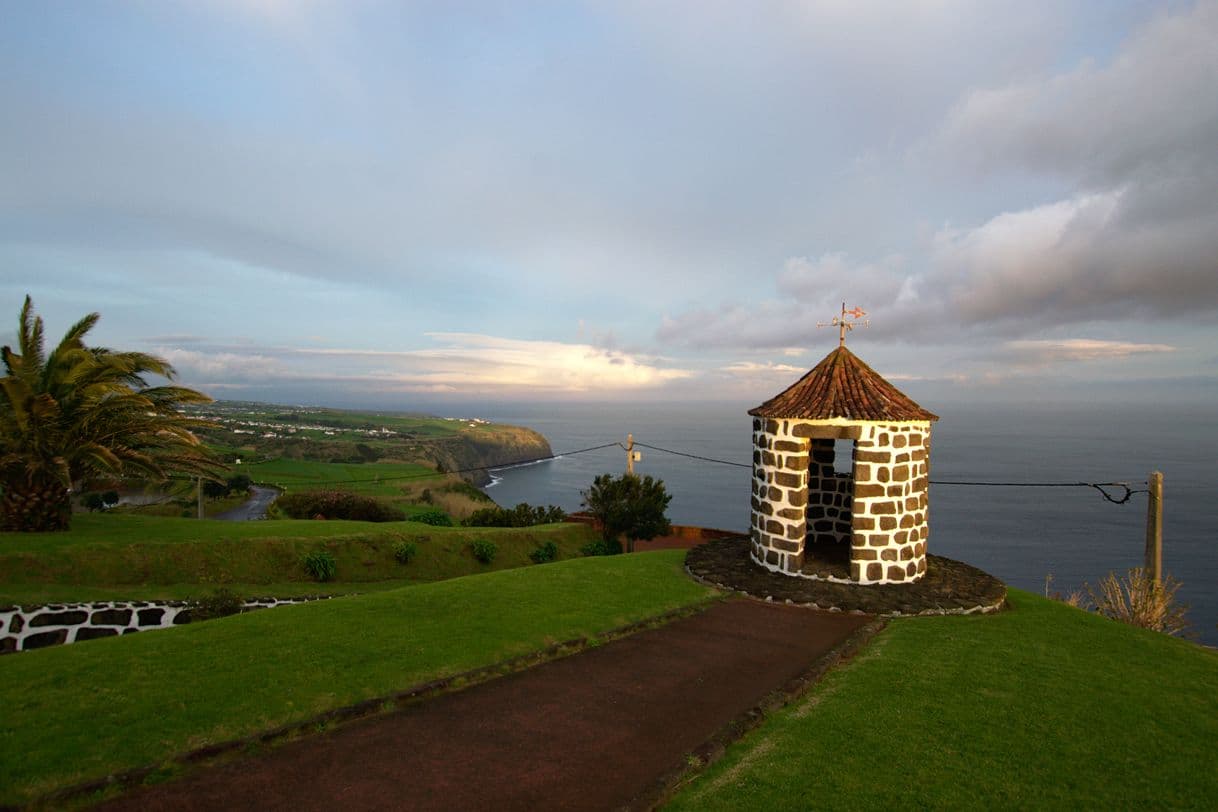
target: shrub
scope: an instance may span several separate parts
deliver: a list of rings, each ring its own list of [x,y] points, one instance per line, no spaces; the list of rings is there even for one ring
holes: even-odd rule
[[[104,509],[105,505],[102,494],[96,492],[86,493],[82,500],[83,506],[91,512],[99,511]]]
[[[336,572],[336,562],[332,554],[323,550],[310,553],[305,556],[302,563],[307,573],[316,581],[323,582],[331,580]]]
[[[597,539],[586,544],[580,548],[581,554],[585,556],[599,556],[620,554],[622,551],[621,543],[615,540],[609,541],[602,539]]]
[[[608,473],[595,478],[592,486],[581,494],[588,511],[601,525],[603,538],[609,542],[625,534],[629,550],[633,551],[634,540],[648,540],[671,532],[671,526],[665,512],[672,496],[668,494],[662,481],[649,476],[640,477],[631,473],[615,478]]]
[[[229,493],[244,493],[248,491],[252,485],[252,480],[247,474],[236,474],[227,480],[226,485]]]
[[[210,499],[216,499],[221,498],[227,495],[229,491],[227,483],[213,480],[207,480],[202,483],[202,489],[203,495]]]
[[[526,503],[520,503],[510,510],[494,506],[477,510],[462,522],[467,526],[494,527],[523,527],[560,522],[566,519],[566,512],[554,505],[543,506],[532,506]]]
[[[214,590],[210,595],[193,601],[191,605],[191,620],[206,620],[240,613],[244,605],[243,599],[229,589],[222,587]]]
[[[403,521],[406,517],[403,511],[372,497],[341,490],[314,490],[285,494],[276,499],[276,504],[282,512],[293,518],[308,519],[321,516],[327,519],[342,519],[377,522]]]
[[[120,499],[119,493],[115,490],[107,490],[102,495],[103,506],[107,508],[115,506],[119,503]]]
[[[1111,572],[1098,583],[1098,592],[1087,585],[1087,590],[1091,604],[1098,613],[1106,617],[1132,625],[1172,635],[1179,635],[1189,627],[1186,618],[1187,607],[1176,603],[1174,597],[1181,584],[1170,576],[1163,577],[1162,584],[1156,584],[1142,568],[1132,568],[1123,579]]]
[[[403,542],[405,541],[394,544],[393,553],[395,560],[402,564],[408,564],[417,555],[417,545],[412,542]]]
[[[540,564],[550,562],[556,560],[558,553],[557,545],[552,541],[548,541],[538,547],[528,555],[534,563]]]
[[[477,560],[484,564],[489,564],[495,557],[497,553],[497,545],[490,541],[482,538],[471,543],[474,556]]]
[[[415,514],[409,520],[435,526],[452,526],[453,522],[450,516],[442,510],[432,509]]]

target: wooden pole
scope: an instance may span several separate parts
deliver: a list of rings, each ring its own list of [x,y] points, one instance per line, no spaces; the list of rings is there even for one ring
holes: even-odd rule
[[[632,434],[628,434],[626,446],[627,468],[627,475],[634,475],[634,443]]]
[[[1162,582],[1162,519],[1163,507],[1162,500],[1163,474],[1157,470],[1150,474],[1148,485],[1148,501],[1145,558],[1145,570],[1147,575],[1159,587]]]
[[[202,479],[201,476],[197,478],[197,509],[198,519],[204,519],[204,507],[202,483]]]

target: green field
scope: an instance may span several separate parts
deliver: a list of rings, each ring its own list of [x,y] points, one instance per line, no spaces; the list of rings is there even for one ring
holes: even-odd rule
[[[277,486],[286,490],[340,489],[376,496],[393,498],[402,495],[403,486],[429,480],[440,481],[444,478],[433,469],[420,465],[396,463],[380,463],[346,464],[287,459],[277,459],[265,462],[240,466],[239,471],[249,476],[258,484]]]
[[[249,735],[366,699],[383,697],[421,683],[539,650],[557,641],[595,634],[711,598],[714,593],[683,576],[681,550],[605,558],[589,558],[497,572],[375,594],[342,598],[231,617],[175,628],[0,657],[0,706],[5,710],[0,732],[0,804],[23,803],[55,789],[124,769],[162,762],[186,750]]]
[[[1014,610],[993,616],[906,619],[893,622],[854,662],[833,672],[807,696],[765,722],[672,800],[670,810],[747,809],[1059,809],[1216,808],[1218,793],[1218,653],[1167,636],[1127,626],[1017,590],[1009,590]]]

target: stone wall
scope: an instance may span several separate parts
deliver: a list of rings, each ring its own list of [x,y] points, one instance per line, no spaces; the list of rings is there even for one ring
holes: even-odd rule
[[[805,431],[794,433],[806,425],[797,421],[756,418],[753,422],[753,442],[754,446],[750,533],[752,558],[757,563],[772,570],[793,574],[799,573],[804,561],[804,548],[807,531],[808,479],[809,473],[809,434]]]
[[[928,503],[930,422],[867,424],[856,443],[854,455],[854,497],[852,507],[852,525],[851,580],[861,583],[897,583],[917,580],[925,573],[928,532]]]
[[[845,521],[850,521],[850,581],[857,583],[896,583],[918,580],[926,570],[930,422],[815,421],[755,419],[752,491],[751,556],[761,566],[790,575],[816,578],[803,572],[806,539],[821,532],[845,541]],[[855,440],[852,477],[833,474],[833,438]],[[843,489],[853,486],[853,495],[848,500]]]
[[[118,601],[114,602],[60,604],[0,607],[0,655],[21,651],[161,628],[166,628],[191,622],[191,603],[184,601]],[[311,596],[290,599],[256,598],[244,602],[242,612],[316,600],[324,596]]]

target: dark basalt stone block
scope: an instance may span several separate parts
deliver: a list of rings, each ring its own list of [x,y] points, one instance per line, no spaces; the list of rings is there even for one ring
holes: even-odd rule
[[[23,640],[22,650],[29,650],[63,644],[67,639],[68,633],[68,629],[59,629],[59,630],[44,632],[28,636]]]
[[[118,632],[115,628],[111,627],[95,628],[97,627],[85,627],[77,630],[74,640],[77,642],[111,636],[117,636]]]
[[[39,627],[55,625],[79,625],[85,623],[88,619],[88,613],[81,610],[50,612],[37,615],[30,619],[29,623],[30,627]]]

